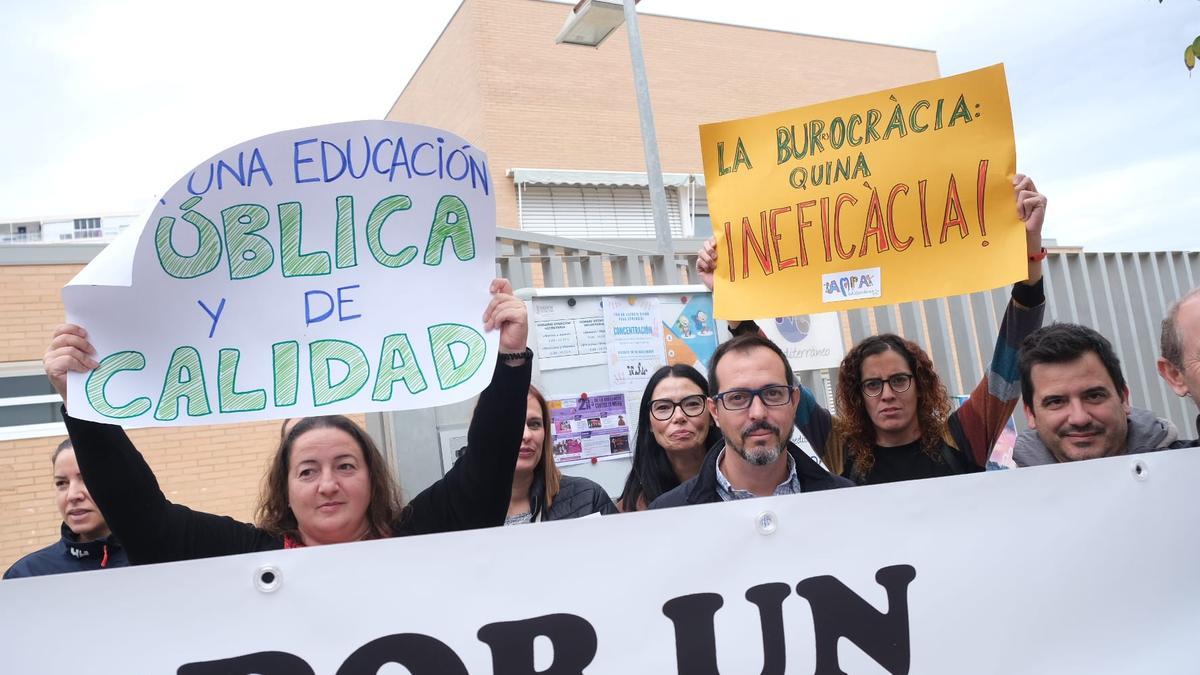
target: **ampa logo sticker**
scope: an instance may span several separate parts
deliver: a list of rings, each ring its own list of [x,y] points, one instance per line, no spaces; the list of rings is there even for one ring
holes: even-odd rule
[[[865,298],[876,298],[881,296],[882,291],[880,267],[825,274],[822,277],[822,301],[826,303]]]

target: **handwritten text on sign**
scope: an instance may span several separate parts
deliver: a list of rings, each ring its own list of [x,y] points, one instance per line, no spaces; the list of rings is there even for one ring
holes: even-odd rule
[[[1015,145],[1003,67],[999,65],[965,74],[763,116],[701,126],[701,138],[707,190],[719,252],[714,311],[721,318],[742,319],[896,303],[993,288],[1025,277],[1025,234],[1014,205],[1011,181],[1015,171]]]
[[[485,155],[464,140],[434,128],[378,121],[340,124],[277,133],[230,148],[197,167],[168,190],[141,229],[123,234],[137,241],[116,242],[64,290],[69,320],[87,328],[101,365],[92,373],[73,375],[68,388],[72,415],[133,426],[209,423],[340,412],[425,407],[469,398],[488,384],[497,338],[483,334],[481,320],[494,263],[494,197]]]

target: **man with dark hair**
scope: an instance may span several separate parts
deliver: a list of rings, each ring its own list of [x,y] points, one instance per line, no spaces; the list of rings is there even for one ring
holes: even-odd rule
[[[793,373],[783,352],[772,342],[757,334],[739,336],[720,345],[711,357],[708,408],[725,437],[725,442],[709,451],[697,476],[655,499],[649,508],[659,508],[814,491],[854,485],[849,480],[830,474],[790,441],[790,432],[800,397]]]
[[[1151,412],[1130,407],[1129,390],[1110,342],[1096,330],[1076,324],[1056,323],[1033,332],[1023,341],[1018,360],[1024,406],[1030,429],[1019,435],[1014,450],[1014,460],[1019,467],[1115,456],[1136,448],[1157,449],[1167,447],[1178,436],[1174,426]]]
[[[1200,412],[1200,286],[1190,291],[1171,305],[1162,323],[1161,346],[1161,355],[1157,362],[1160,375],[1180,398],[1190,396]],[[1200,438],[1195,440],[1177,442],[1171,447],[1191,447],[1200,446]],[[1200,436],[1200,414],[1196,421],[1198,438]]]

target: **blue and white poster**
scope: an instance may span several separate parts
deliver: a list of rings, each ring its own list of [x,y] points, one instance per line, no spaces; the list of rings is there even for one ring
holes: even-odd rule
[[[663,305],[663,331],[667,362],[672,365],[680,363],[693,366],[702,372],[706,372],[708,362],[717,345],[717,338],[715,321],[712,317],[712,299],[710,294],[700,294],[692,297],[679,307]]]

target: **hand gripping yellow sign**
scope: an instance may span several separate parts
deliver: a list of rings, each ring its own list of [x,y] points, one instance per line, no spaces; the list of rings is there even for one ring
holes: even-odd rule
[[[700,126],[707,194],[718,247],[714,314],[725,319],[778,316],[897,303],[978,291],[1026,278],[1026,233],[1016,211],[1012,187],[1015,165],[1013,126],[1002,64],[959,75],[757,117]]]

